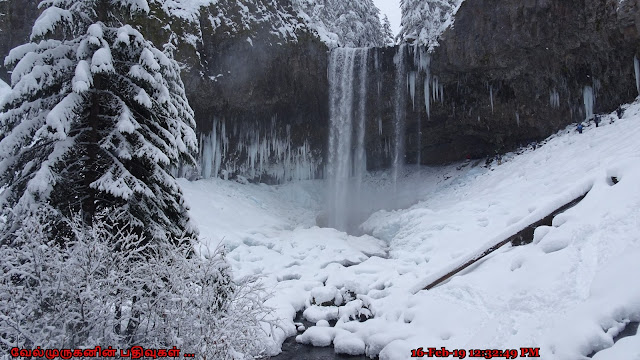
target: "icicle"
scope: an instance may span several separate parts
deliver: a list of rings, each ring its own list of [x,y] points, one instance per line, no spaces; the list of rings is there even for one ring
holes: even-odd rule
[[[414,112],[415,110],[415,103],[416,83],[416,76],[417,76],[416,72],[410,72],[408,76],[409,76],[409,90],[412,101],[413,107]]]
[[[419,70],[428,73],[430,70],[430,63],[431,61],[430,56],[427,51],[425,47],[421,47],[420,50],[420,57]]]
[[[421,48],[420,53],[420,71],[425,72],[424,87],[424,93],[425,107],[428,118],[430,118],[430,100],[431,102],[430,93],[430,85],[431,81],[430,64],[431,60],[425,48]]]
[[[206,179],[210,178],[212,174],[213,156],[213,150],[211,144],[211,134],[203,136],[201,140],[202,152],[202,176]]]
[[[636,83],[637,89],[639,96],[640,94],[640,58],[639,60],[637,56],[634,56],[634,64]]]
[[[490,89],[490,100],[492,113],[494,113],[494,106],[493,89],[491,84]]]
[[[424,80],[424,88],[425,104],[426,112],[429,119],[430,117],[430,103],[431,99],[429,95],[430,93],[430,80],[431,82],[430,76],[426,76]]]
[[[434,101],[438,101],[438,92],[439,86],[438,79],[437,77],[433,77],[433,82],[432,97]]]
[[[520,119],[519,114],[520,113],[516,112],[516,121],[519,128],[520,126]]]
[[[560,106],[560,101],[559,94],[555,88],[554,89],[550,91],[550,106],[555,108],[559,108]]]
[[[593,88],[590,86],[585,86],[583,91],[584,99],[585,110],[586,116],[585,120],[588,121],[593,118],[594,112],[594,104],[595,106]]]

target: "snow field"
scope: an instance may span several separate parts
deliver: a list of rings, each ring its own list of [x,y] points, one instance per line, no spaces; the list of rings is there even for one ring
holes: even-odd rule
[[[376,211],[361,227],[365,235],[356,237],[334,230],[315,227],[315,218],[323,208],[324,184],[320,181],[297,182],[279,186],[247,185],[214,179],[195,182],[179,180],[203,239],[213,246],[223,241],[236,276],[260,274],[274,295],[268,302],[282,326],[273,333],[271,353],[277,354],[284,338],[298,334],[293,319],[302,310],[306,319],[316,324],[297,337],[297,342],[333,347],[337,353],[378,356],[382,359],[408,359],[417,347],[440,347],[469,349],[539,347],[543,359],[582,359],[596,351],[595,359],[638,359],[638,335],[622,339],[614,345],[613,339],[627,323],[640,321],[640,261],[640,104],[629,105],[623,118],[610,125],[613,115],[605,116],[599,129],[590,124],[581,135],[571,126],[546,140],[541,147],[503,156],[503,164],[485,167],[473,162],[438,168],[408,168],[399,185],[402,210]],[[536,229],[533,243],[515,248],[509,244],[432,290],[418,291],[423,285],[587,191],[587,195],[579,204],[554,218],[552,225]],[[366,178],[368,188],[389,190],[388,174],[373,174]]]

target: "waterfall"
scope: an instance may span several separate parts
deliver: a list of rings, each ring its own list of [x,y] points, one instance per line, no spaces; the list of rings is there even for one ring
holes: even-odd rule
[[[405,60],[407,45],[401,45],[398,49],[398,51],[394,58],[394,62],[396,66],[396,84],[394,104],[395,112],[394,126],[395,144],[392,169],[394,185],[397,185],[398,178],[402,175],[405,159],[405,134],[406,100],[406,91],[407,85],[403,82],[406,81]]]
[[[366,118],[366,98],[368,49],[337,48],[331,52],[329,67],[330,99],[330,120],[329,151],[327,167],[327,178],[329,187],[327,216],[328,226],[345,231],[349,230],[353,225],[360,201],[362,180],[366,172],[365,132]]]

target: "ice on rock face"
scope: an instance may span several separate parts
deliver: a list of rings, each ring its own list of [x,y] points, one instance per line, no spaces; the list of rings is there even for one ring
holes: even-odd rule
[[[415,52],[414,65],[418,65],[417,66],[420,72],[424,74],[424,95],[425,107],[427,115],[430,119],[431,85],[431,67],[430,69],[431,60],[430,56],[427,50],[423,47],[419,47]]]
[[[290,125],[284,128],[277,126],[277,119],[273,117],[269,126],[262,128],[257,124],[240,128],[237,122],[233,122],[234,126],[231,132],[227,132],[227,121],[214,118],[211,133],[201,136],[200,149],[201,174],[204,178],[219,177],[227,178],[231,175],[237,175],[252,179],[267,177],[278,183],[295,180],[307,180],[315,178],[319,167],[319,160],[315,157],[307,140],[300,146],[295,146],[292,141]],[[235,148],[231,147],[231,138],[235,139]]]
[[[593,118],[594,114],[594,109],[595,101],[593,87],[589,86],[585,86],[583,92],[585,111],[585,120],[588,121]]]
[[[492,113],[494,112],[494,104],[493,89],[491,85],[490,88],[490,101]]]
[[[424,81],[424,88],[425,104],[427,116],[430,118],[430,103],[431,99],[429,95],[430,93],[430,81],[431,83],[430,75],[426,75]]]
[[[416,83],[416,79],[417,75],[416,72],[411,72],[408,74],[408,78],[409,90],[412,101],[413,108],[415,111],[415,103]]]
[[[559,108],[560,106],[560,99],[559,94],[556,89],[554,89],[550,91],[550,106],[554,108]]]
[[[636,83],[636,84],[639,96],[640,94],[640,60],[636,55],[634,58],[634,64]]]

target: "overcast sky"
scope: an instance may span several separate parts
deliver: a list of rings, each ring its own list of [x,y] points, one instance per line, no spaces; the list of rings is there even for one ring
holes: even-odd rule
[[[401,18],[400,4],[400,0],[373,0],[375,4],[381,11],[383,17],[385,13],[389,18],[395,36],[399,32],[400,28]]]

